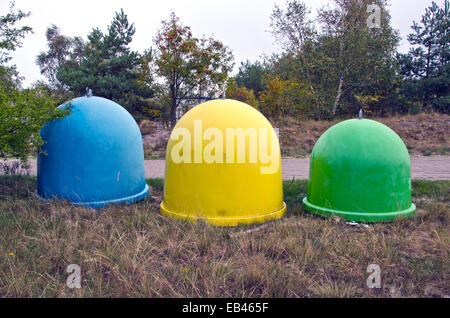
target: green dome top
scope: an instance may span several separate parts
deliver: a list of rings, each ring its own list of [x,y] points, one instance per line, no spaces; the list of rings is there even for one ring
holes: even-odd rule
[[[410,158],[406,147],[400,137],[388,127],[376,121],[364,119],[352,119],[340,123],[327,130],[319,139],[314,147],[311,157],[310,166],[310,176],[308,186],[308,196],[304,200],[305,206],[308,211],[321,214],[342,216],[349,220],[370,222],[390,220],[402,215],[409,215],[415,212],[415,207],[411,202],[411,191]]]

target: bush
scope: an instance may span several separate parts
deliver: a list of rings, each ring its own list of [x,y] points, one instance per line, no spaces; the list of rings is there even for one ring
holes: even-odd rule
[[[40,129],[48,122],[66,116],[70,111],[70,106],[66,109],[58,109],[52,99],[48,96],[34,89],[21,90],[9,87],[3,81],[0,85],[0,157],[17,157],[25,162],[31,149],[36,149],[43,144],[40,134]]]

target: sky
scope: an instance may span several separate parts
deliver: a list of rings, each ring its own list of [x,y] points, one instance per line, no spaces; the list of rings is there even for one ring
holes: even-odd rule
[[[270,25],[270,16],[275,4],[283,5],[287,0],[143,0],[78,0],[74,1],[60,0],[15,0],[16,8],[31,13],[30,17],[25,19],[23,23],[33,28],[33,34],[28,34],[23,41],[23,46],[14,52],[12,63],[16,64],[20,74],[25,78],[23,83],[25,87],[43,78],[35,61],[38,54],[42,51],[46,51],[46,29],[52,24],[56,24],[65,36],[81,36],[86,39],[87,35],[93,28],[98,27],[104,32],[112,20],[116,12],[123,8],[130,21],[135,24],[136,32],[131,47],[135,50],[142,52],[153,45],[152,39],[159,28],[162,20],[167,20],[172,9],[179,16],[183,25],[191,26],[194,36],[212,36],[226,45],[232,50],[235,58],[235,70],[236,72],[241,62],[246,60],[255,61],[263,56],[282,51],[268,30]],[[399,48],[399,52],[407,52],[409,48],[406,37],[410,32],[413,21],[419,21],[426,8],[431,4],[432,0],[391,0],[389,10],[392,17],[392,28],[399,30],[402,40]],[[320,8],[330,3],[330,0],[303,0],[314,14]],[[10,0],[0,0],[0,17],[8,13]],[[438,5],[442,6],[444,0],[437,0]]]

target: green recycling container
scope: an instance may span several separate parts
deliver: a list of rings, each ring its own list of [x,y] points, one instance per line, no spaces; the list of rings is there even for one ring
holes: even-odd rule
[[[406,146],[398,135],[388,127],[376,121],[365,119],[352,119],[337,124],[326,131],[319,139],[314,146],[310,161],[310,169],[307,196],[303,201],[306,210],[311,213],[327,216],[339,216],[349,221],[362,222],[381,222],[414,215],[416,208],[411,201],[411,183],[410,158]]]

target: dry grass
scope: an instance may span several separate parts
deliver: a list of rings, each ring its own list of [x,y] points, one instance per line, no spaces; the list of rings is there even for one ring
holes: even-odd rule
[[[411,219],[385,224],[372,225],[368,228],[350,226],[339,220],[318,218],[305,213],[299,203],[306,190],[306,181],[285,182],[285,198],[290,210],[285,218],[255,231],[243,232],[256,227],[216,228],[203,223],[194,224],[172,220],[159,215],[158,206],[162,191],[162,180],[148,180],[152,186],[152,196],[137,204],[113,207],[96,211],[72,206],[63,202],[42,202],[34,198],[36,180],[32,177],[0,177],[0,296],[5,297],[261,297],[443,297],[450,295],[449,274],[449,203],[450,181],[413,183],[415,201],[418,206],[418,215]],[[66,287],[66,267],[70,264],[80,264],[82,272],[82,289],[70,289]],[[382,289],[368,289],[366,285],[368,264],[376,263],[382,268]]]
[[[165,154],[168,140],[170,136],[171,130],[166,128],[162,129],[153,127],[151,128],[141,128],[141,132],[143,136],[144,154],[146,159],[165,159]]]
[[[433,113],[429,114],[421,113],[422,114],[395,117],[379,118],[372,118],[383,123],[395,131],[402,139],[405,143],[411,155],[450,155],[450,142],[448,133],[450,130],[450,116],[443,114],[439,114]],[[314,145],[318,138],[329,128],[342,120],[331,121],[310,121],[302,122],[290,118],[282,120],[284,122],[277,125],[281,127],[280,134],[280,138],[282,155],[286,157],[297,157],[308,156],[311,152]]]
[[[411,115],[398,117],[378,118],[373,118],[385,124],[398,133],[405,143],[411,155],[450,155],[450,142],[448,133],[450,130],[450,116],[442,114],[433,113],[429,114],[422,113],[417,115]],[[280,140],[281,150],[283,157],[300,157],[309,156],[318,138],[329,128],[344,119],[333,121],[300,121],[293,118],[283,118],[282,122],[273,123],[274,126],[280,128]],[[144,143],[145,155],[147,159],[164,159],[167,142],[170,135],[170,129],[163,129],[149,128],[145,125],[141,130],[144,136]]]

